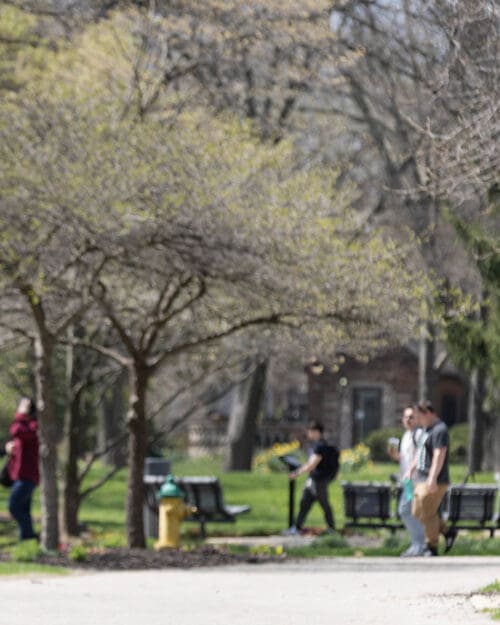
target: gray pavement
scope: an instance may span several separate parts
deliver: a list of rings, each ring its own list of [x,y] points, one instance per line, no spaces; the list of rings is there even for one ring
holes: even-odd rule
[[[79,573],[59,577],[32,575],[25,578],[0,578],[0,625],[291,625],[426,625],[478,625],[493,624],[486,615],[475,608],[470,593],[500,577],[500,558],[454,558],[441,557],[433,559],[360,558],[330,558],[263,565],[244,565],[209,569],[98,573]]]

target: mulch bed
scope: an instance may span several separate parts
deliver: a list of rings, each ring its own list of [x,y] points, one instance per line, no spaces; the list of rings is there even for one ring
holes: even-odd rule
[[[282,561],[282,557],[263,554],[234,554],[208,545],[193,549],[165,549],[158,551],[147,549],[137,549],[119,548],[92,550],[87,551],[84,561],[76,561],[63,552],[56,554],[45,554],[38,556],[36,563],[75,569],[98,570],[141,570],[173,568],[181,568],[186,569],[204,567],[226,566],[244,563],[251,563],[255,564],[272,561]],[[0,561],[10,561],[10,555],[5,551],[0,553]]]

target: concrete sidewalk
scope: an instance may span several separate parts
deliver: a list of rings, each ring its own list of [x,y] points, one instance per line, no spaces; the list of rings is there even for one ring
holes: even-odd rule
[[[311,621],[316,625],[423,625],[429,621],[438,625],[485,625],[492,623],[486,615],[475,610],[470,593],[500,577],[500,558],[438,558],[422,559],[374,558],[327,558],[262,565],[246,565],[207,569],[106,573],[89,573],[58,577],[30,575],[27,579],[0,579],[1,625],[90,625],[198,625],[308,625]]]
[[[205,543],[217,546],[228,545],[235,545],[249,547],[257,547],[261,546],[276,547],[280,546],[287,547],[291,547],[308,546],[312,544],[317,537],[313,535],[272,535],[268,536],[252,536],[230,537],[210,537],[206,539]]]

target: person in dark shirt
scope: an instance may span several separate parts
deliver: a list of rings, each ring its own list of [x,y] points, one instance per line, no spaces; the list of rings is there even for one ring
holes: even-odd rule
[[[423,432],[419,440],[418,449],[411,471],[416,470],[414,497],[412,503],[412,514],[424,525],[427,547],[423,555],[428,556],[438,556],[438,545],[440,533],[445,536],[445,553],[451,549],[457,533],[456,529],[452,527],[448,529],[440,517],[439,508],[442,500],[446,493],[450,481],[448,464],[449,434],[447,425],[438,418],[430,401],[422,401],[416,407],[415,413]]]
[[[299,533],[308,514],[314,502],[318,501],[323,510],[328,531],[333,532],[335,528],[333,511],[329,501],[328,492],[328,486],[335,477],[338,470],[338,450],[327,443],[323,437],[323,426],[319,423],[311,423],[307,430],[307,437],[313,444],[307,462],[288,475],[292,481],[302,474],[309,473],[302,495],[299,512],[295,525],[288,530],[289,535]]]
[[[31,513],[32,494],[39,482],[38,453],[38,426],[34,403],[28,398],[21,398],[14,419],[9,430],[12,439],[6,443],[5,449],[9,457],[8,471],[13,482],[9,499],[9,511],[18,524],[20,540],[37,539],[38,537],[33,528]]]

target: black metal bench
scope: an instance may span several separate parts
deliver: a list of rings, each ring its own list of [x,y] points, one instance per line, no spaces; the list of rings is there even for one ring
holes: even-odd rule
[[[392,533],[404,526],[398,519],[395,513],[394,503],[400,490],[389,483],[369,482],[342,482],[345,521],[344,526],[348,528],[385,528],[390,529]]]
[[[187,518],[186,522],[196,522],[200,524],[200,533],[202,537],[206,537],[206,523],[234,523],[238,515],[250,511],[250,505],[228,505],[224,503],[222,487],[217,477],[211,476],[190,476],[175,478],[175,482],[186,494],[185,501],[190,505],[195,506],[197,511]],[[158,517],[158,502],[155,496],[165,479],[163,476],[144,476],[144,481],[146,488],[146,502],[151,516]],[[156,525],[156,537],[158,531]]]
[[[394,532],[403,527],[397,513],[397,505],[402,489],[389,483],[365,482],[342,482],[345,519],[345,527],[368,528],[387,528]],[[493,538],[496,530],[500,528],[500,511],[495,511],[495,501],[498,490],[498,486],[494,484],[484,485],[469,485],[463,484],[450,486],[440,507],[440,513],[443,519],[458,530],[487,530]]]
[[[228,505],[224,503],[223,490],[217,477],[198,477],[192,476],[188,477],[175,478],[175,482],[186,494],[186,502],[191,505],[196,507],[197,511],[185,521],[200,522],[200,532],[202,537],[206,537],[206,523],[210,522],[221,523],[234,523],[238,515],[247,512],[251,509],[249,505]]]
[[[495,501],[498,490],[497,485],[464,485],[450,485],[443,506],[442,516],[451,525],[459,530],[486,530],[490,532],[490,537],[494,537],[495,530],[499,529],[500,515],[495,509]]]

